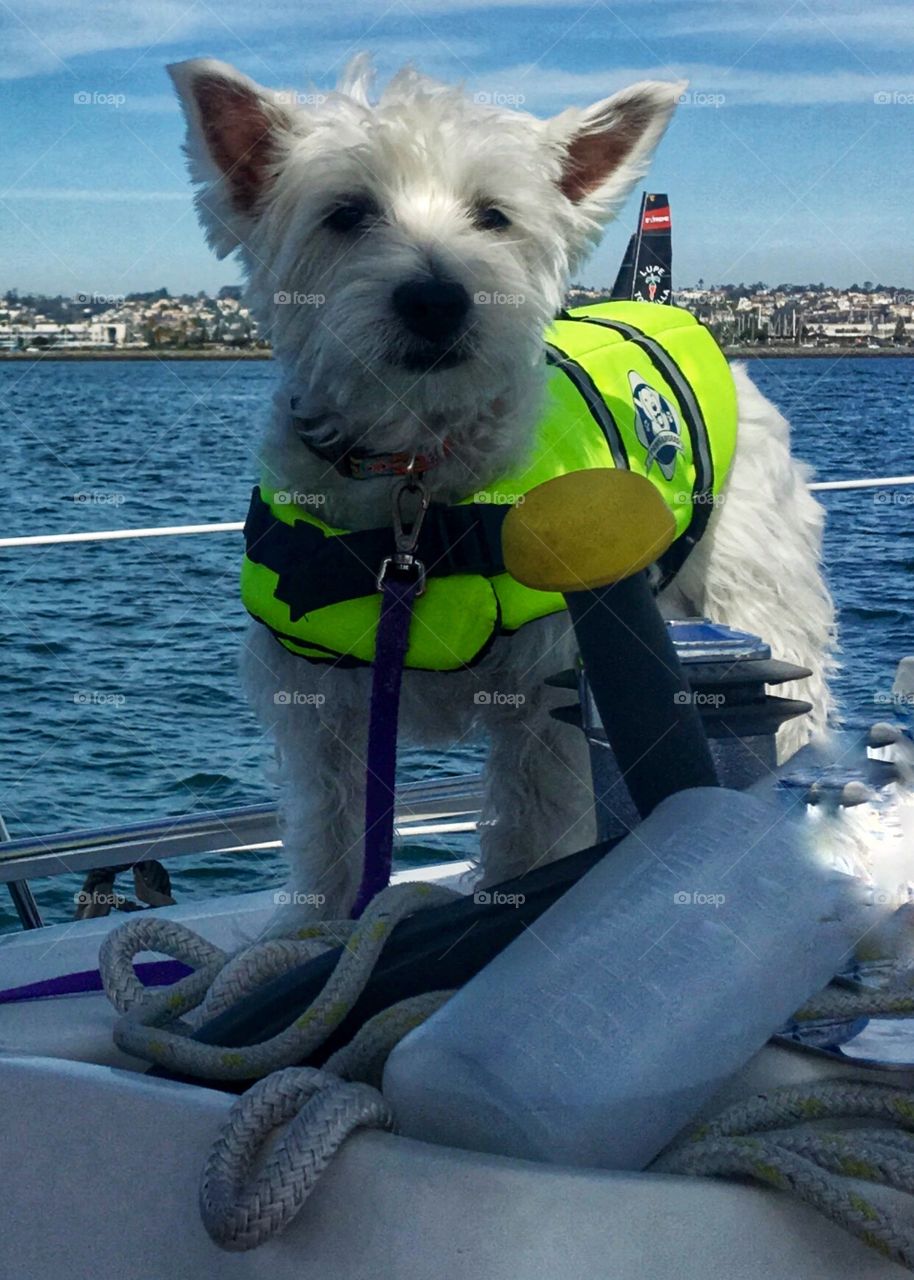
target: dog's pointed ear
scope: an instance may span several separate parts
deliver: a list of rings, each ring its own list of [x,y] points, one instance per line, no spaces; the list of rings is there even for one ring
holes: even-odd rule
[[[647,169],[651,156],[687,86],[686,82],[677,83],[646,81],[636,84],[582,111],[573,109],[558,116],[547,125],[551,137],[559,142],[561,149],[561,171],[558,184],[561,191],[572,203],[586,207],[588,213],[602,222],[612,216]]]
[[[192,181],[205,185],[197,197],[198,212],[209,239],[219,256],[224,256],[244,240],[244,227],[254,218],[275,177],[276,169],[293,134],[295,117],[281,94],[263,88],[228,64],[211,59],[194,59],[167,67],[184,109],[187,126],[186,150]]]

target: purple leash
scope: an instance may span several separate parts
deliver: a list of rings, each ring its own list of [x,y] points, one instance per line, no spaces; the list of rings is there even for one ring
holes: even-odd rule
[[[103,986],[99,969],[81,971],[41,980],[0,991],[0,1004],[11,1003],[103,991]],[[147,987],[171,985],[194,971],[185,964],[172,960],[137,963],[134,967],[137,976]]]
[[[394,492],[393,502],[396,554],[384,560],[377,580],[382,596],[374,657],[366,769],[365,830],[363,874],[350,917],[357,920],[374,897],[389,884],[392,864],[397,742],[400,692],[414,604],[425,588],[425,567],[413,553],[428,503],[427,492],[410,471]],[[404,525],[403,503],[408,494],[419,502],[410,524]]]

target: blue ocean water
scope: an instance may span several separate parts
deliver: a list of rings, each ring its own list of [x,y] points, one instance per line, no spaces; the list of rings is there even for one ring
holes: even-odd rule
[[[265,771],[271,752],[241,697],[235,668],[246,619],[237,596],[240,534],[0,550],[0,811],[14,837],[262,801],[274,795]],[[4,535],[241,520],[257,473],[257,445],[274,375],[268,362],[0,362],[0,429],[4,443],[0,490]],[[844,666],[837,685],[844,710],[852,719],[886,711],[876,700],[890,691],[896,659],[914,648],[914,491],[829,493],[825,568],[839,603]],[[914,360],[903,358],[783,359],[752,362],[752,376],[793,422],[796,452],[824,478],[908,473],[912,468]],[[265,886],[282,880],[280,858],[269,852],[171,861],[176,897]],[[71,919],[78,876],[35,881],[33,887],[48,921]],[[469,747],[444,758],[405,754],[404,777],[471,769],[478,764],[482,747]],[[0,931],[16,926],[15,914],[0,892]]]

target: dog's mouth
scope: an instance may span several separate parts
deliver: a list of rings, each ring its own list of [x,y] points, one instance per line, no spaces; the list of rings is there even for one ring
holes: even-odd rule
[[[410,372],[428,373],[454,368],[470,359],[473,353],[471,344],[463,339],[447,345],[426,342],[416,343],[403,352],[398,353],[396,363]]]

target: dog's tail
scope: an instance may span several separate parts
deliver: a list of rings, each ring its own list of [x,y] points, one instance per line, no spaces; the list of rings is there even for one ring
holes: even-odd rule
[[[778,735],[779,756],[783,759],[824,729],[835,708],[828,683],[836,668],[835,608],[822,573],[822,539],[825,511],[808,490],[809,469],[790,455],[790,427],[778,409],[757,390],[741,364],[733,367],[739,405],[739,434],[731,475],[705,533],[672,586],[678,608],[707,615],[718,621],[763,637],[774,657],[808,667],[812,674],[808,679],[778,687],[779,695],[811,701],[812,713],[784,724]]]

